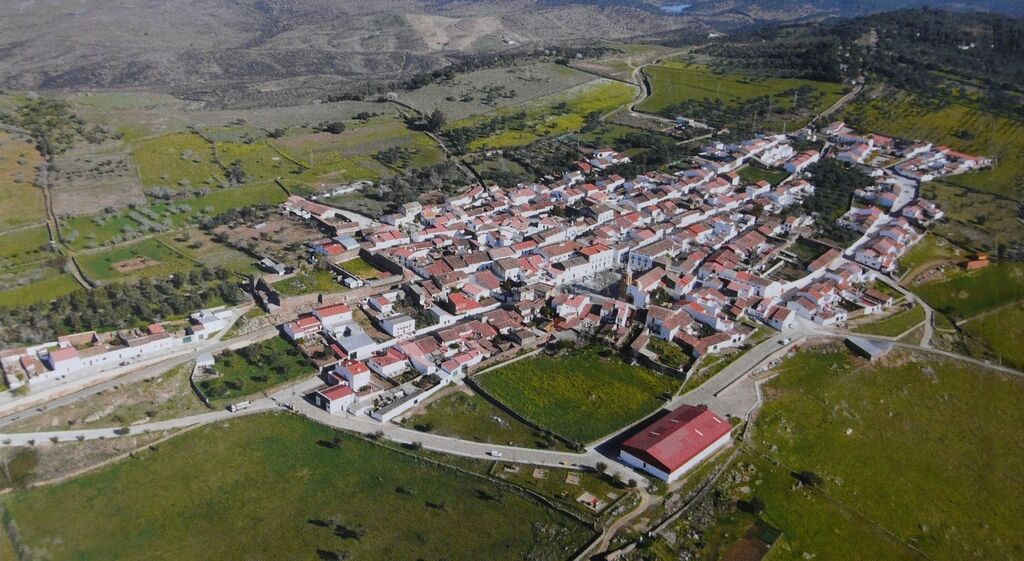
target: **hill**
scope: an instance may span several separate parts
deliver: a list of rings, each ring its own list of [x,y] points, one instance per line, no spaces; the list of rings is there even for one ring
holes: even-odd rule
[[[754,23],[790,21],[859,14],[924,3],[918,0],[841,2],[834,0],[693,0],[685,5],[667,0],[391,0],[373,3],[344,0],[113,0],[101,3],[83,3],[76,0],[26,0],[0,13],[0,80],[7,88],[24,90],[143,89],[232,106],[280,105],[306,101],[357,83],[394,80],[442,67],[480,53],[498,53],[563,44],[585,44],[631,38],[636,39],[675,29],[690,39],[706,36],[709,30],[727,30]],[[1022,8],[1008,0],[988,0],[971,4],[972,9],[1002,9],[1019,12]],[[939,0],[928,4],[950,6],[958,4]]]

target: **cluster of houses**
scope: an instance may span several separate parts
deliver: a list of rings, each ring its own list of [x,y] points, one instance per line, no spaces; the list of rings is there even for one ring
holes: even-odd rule
[[[440,204],[406,203],[367,228],[339,219],[337,209],[292,195],[281,209],[316,224],[330,235],[309,245],[314,255],[333,263],[357,254],[380,269],[394,272],[394,282],[360,295],[359,301],[318,306],[281,326],[282,335],[316,357],[324,384],[309,397],[328,412],[364,414],[383,422],[403,414],[443,387],[480,367],[557,338],[599,335],[620,343],[639,330],[633,348],[655,338],[677,345],[696,358],[742,344],[759,323],[784,331],[800,320],[826,326],[844,323],[851,309],[875,314],[892,304],[892,297],[872,288],[878,272],[891,272],[899,256],[921,237],[921,230],[943,214],[933,203],[916,198],[917,182],[989,164],[986,160],[927,145],[909,146],[882,135],[861,136],[839,122],[824,131],[831,141],[810,149],[785,135],[760,136],[737,143],[715,142],[703,148],[692,167],[673,173],[649,172],[629,179],[608,171],[629,158],[610,149],[596,150],[559,178],[507,187],[478,185]],[[1,355],[10,386],[50,377],[63,377],[105,363],[127,364],[216,332],[226,318],[221,310],[194,313],[187,332],[171,335],[159,324],[142,331],[108,336],[82,334]],[[816,257],[797,260],[794,245],[812,233],[813,220],[799,204],[817,190],[807,168],[826,157],[866,165],[902,153],[903,160],[871,169],[878,183],[855,194],[860,204],[839,218],[839,224],[862,235],[849,249],[826,246]],[[622,460],[670,481],[729,440],[729,423],[703,408],[679,409],[622,445]],[[781,181],[743,180],[745,165],[780,170]]]
[[[876,160],[884,162],[898,175],[919,182],[926,182],[942,177],[978,170],[992,165],[992,160],[986,157],[966,154],[954,150],[947,146],[935,146],[931,143],[925,142],[905,143],[884,135],[874,134],[861,135],[843,122],[833,122],[823,132],[839,146],[838,159],[855,164],[873,164]]]
[[[576,166],[582,173],[590,173],[596,171],[603,171],[610,167],[630,163],[631,159],[628,155],[618,152],[611,148],[605,147],[594,150],[588,157],[577,162]]]
[[[843,151],[796,149],[788,136],[772,134],[733,144],[715,143],[704,148],[694,167],[671,174],[654,172],[627,179],[585,160],[557,179],[505,188],[496,185],[476,186],[440,204],[407,203],[361,234],[360,253],[382,269],[405,271],[404,282],[390,292],[374,295],[355,305],[385,338],[370,337],[345,304],[316,309],[283,326],[284,335],[295,340],[318,333],[333,352],[334,364],[324,369],[326,386],[313,396],[317,403],[330,410],[360,411],[387,421],[426,397],[424,393],[466,374],[469,368],[509,350],[558,338],[603,333],[615,341],[641,326],[644,337],[674,342],[695,357],[743,344],[758,322],[782,331],[801,319],[823,325],[843,324],[853,308],[877,314],[893,300],[872,287],[877,271],[889,272],[900,254],[921,236],[917,229],[942,215],[933,204],[902,193],[880,176],[879,185],[859,195],[893,200],[853,211],[842,219],[863,235],[846,259],[841,248],[830,248],[801,267],[796,278],[779,278],[771,273],[796,239],[810,233],[813,218],[801,212],[800,202],[816,190],[805,170],[825,157],[839,157]],[[743,181],[741,171],[748,164],[784,170],[790,174],[778,183]],[[376,375],[392,384],[364,384],[358,375]],[[591,154],[602,162],[619,157],[606,149]],[[314,214],[325,214],[314,206],[299,205]],[[870,143],[885,144],[884,139],[871,137]]]
[[[0,351],[0,363],[6,383],[12,390],[27,385],[31,387],[48,382],[66,382],[91,374],[155,359],[184,346],[208,339],[228,327],[234,311],[224,308],[215,308],[195,312],[190,316],[186,326],[171,332],[172,325],[164,323],[154,323],[144,328],[101,333],[94,331],[60,336],[57,340],[27,347]]]

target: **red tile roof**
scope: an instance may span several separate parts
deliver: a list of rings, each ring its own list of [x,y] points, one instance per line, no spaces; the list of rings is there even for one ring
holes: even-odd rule
[[[68,347],[64,348],[60,348],[52,351],[49,354],[51,362],[55,364],[63,361],[78,357],[78,351],[73,347]]]
[[[354,393],[353,389],[347,385],[339,384],[324,390],[321,390],[319,393],[329,400],[333,401],[341,399]]]
[[[315,313],[322,318],[332,317],[338,315],[343,315],[351,312],[351,308],[347,304],[341,303],[339,304],[325,306],[315,309]]]
[[[622,449],[637,458],[667,473],[671,473],[705,450],[721,437],[731,431],[731,424],[705,407],[682,405],[650,426],[626,440],[622,445]]]

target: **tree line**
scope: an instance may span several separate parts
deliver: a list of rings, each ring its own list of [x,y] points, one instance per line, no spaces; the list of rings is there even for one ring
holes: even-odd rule
[[[7,309],[0,317],[0,349],[20,344],[34,344],[52,340],[61,335],[91,330],[116,330],[142,326],[155,322],[183,317],[196,310],[214,305],[240,303],[245,297],[230,272],[223,269],[203,268],[176,274],[172,278],[147,279],[132,283],[115,283],[87,291],[80,290],[58,298],[49,303],[39,303]]]

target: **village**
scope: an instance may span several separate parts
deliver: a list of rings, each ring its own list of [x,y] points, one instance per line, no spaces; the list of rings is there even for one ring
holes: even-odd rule
[[[686,364],[670,367],[658,363],[664,345],[677,347],[693,361],[743,345],[755,331],[843,327],[851,316],[886,314],[895,299],[882,280],[943,210],[919,196],[920,182],[990,166],[992,161],[923,142],[911,142],[855,131],[839,122],[817,131],[805,129],[794,134],[761,136],[737,143],[713,142],[703,147],[693,167],[671,174],[654,172],[629,178],[607,172],[630,158],[609,148],[595,150],[560,177],[508,188],[478,185],[436,204],[406,203],[377,222],[356,222],[336,208],[293,195],[280,207],[280,215],[249,227],[254,233],[276,224],[298,223],[317,238],[302,241],[302,255],[289,255],[280,248],[258,261],[265,274],[248,287],[257,305],[271,317],[292,314],[265,335],[282,337],[316,366],[316,380],[308,386],[307,401],[328,413],[389,424],[442,390],[488,368],[560,341],[596,341],[686,377]],[[102,371],[145,363],[222,333],[238,318],[238,309],[199,310],[181,325],[155,323],[131,332],[70,334],[50,343],[2,352],[3,373],[10,388],[51,386]],[[620,445],[619,461],[665,481],[674,481],[730,441],[731,426],[726,415],[701,406],[683,405]],[[852,244],[838,245],[819,240],[820,217],[804,211],[802,202],[817,192],[810,166],[830,158],[860,167],[875,183],[852,194],[852,204],[833,224],[853,233]],[[295,296],[279,288],[309,269],[328,276],[334,288]],[[782,180],[743,180],[747,167],[775,171]],[[216,372],[219,357],[198,350],[197,368]]]

